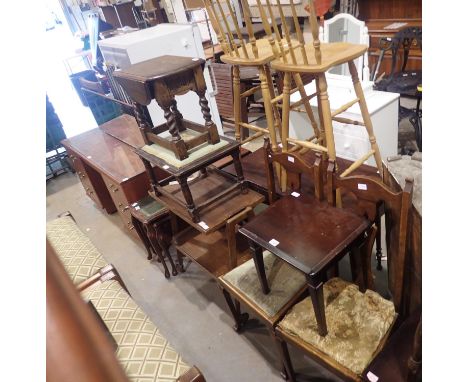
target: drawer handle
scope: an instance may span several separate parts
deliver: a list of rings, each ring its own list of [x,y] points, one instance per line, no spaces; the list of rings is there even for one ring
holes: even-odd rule
[[[128,210],[129,208],[128,204],[127,206],[125,206],[122,210],[122,212],[124,212]]]
[[[120,190],[117,188],[115,189],[113,189],[112,192],[114,192],[114,193]]]
[[[114,184],[109,184],[108,186],[111,190],[115,185]]]

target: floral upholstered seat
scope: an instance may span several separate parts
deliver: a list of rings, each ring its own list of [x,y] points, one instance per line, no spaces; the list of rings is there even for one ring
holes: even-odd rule
[[[83,232],[78,227],[74,221],[70,216],[63,216],[47,223],[46,228],[46,232],[47,238],[57,254],[74,284],[79,284],[98,272],[102,268],[108,264],[97,249]]]
[[[396,317],[394,306],[392,302],[385,299],[375,292],[368,290],[364,293],[360,292],[357,286],[337,278],[333,278],[324,284],[324,296],[326,317],[328,329],[328,334],[323,337],[319,335],[312,304],[310,297],[306,298],[292,308],[278,325],[280,331],[294,337],[308,346],[315,348],[354,373],[360,375],[371,361],[375,355],[381,343],[386,337]]]
[[[303,274],[282,260],[273,255],[268,251],[264,251],[263,254],[265,269],[271,290],[269,294],[264,294],[261,288],[253,259],[251,259],[219,278],[223,286],[241,295],[252,304],[262,311],[266,316],[271,318],[275,316],[301,289],[305,288],[305,279]]]
[[[96,284],[82,293],[84,298],[91,301],[117,343],[117,356],[130,380],[136,382],[173,382],[190,368],[162,335],[157,327],[151,322],[149,318],[137,305],[116,280]]]

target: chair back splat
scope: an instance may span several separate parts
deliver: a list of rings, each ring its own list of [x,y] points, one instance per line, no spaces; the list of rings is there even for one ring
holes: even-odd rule
[[[264,155],[267,177],[269,202],[272,203],[276,200],[276,190],[274,174],[274,164],[277,163],[285,170],[286,178],[287,190],[293,192],[300,192],[302,183],[301,178],[303,174],[313,179],[314,187],[314,195],[318,200],[322,200],[324,196],[323,185],[322,159],[320,154],[316,154],[315,162],[312,165],[308,163],[296,153],[274,152],[271,147],[269,139],[264,137]]]
[[[412,202],[413,178],[407,178],[402,192],[394,192],[379,179],[366,176],[354,176],[342,177],[336,174],[334,161],[329,161],[327,172],[327,199],[330,204],[336,205],[336,189],[342,190],[342,198],[346,194],[353,194],[357,201],[356,212],[366,216],[370,221],[374,221],[378,215],[378,206],[383,203],[385,212],[386,226],[386,236],[388,263],[388,283],[396,311],[400,313],[402,309],[403,283],[406,264],[406,255],[408,247],[408,233],[410,213]]]

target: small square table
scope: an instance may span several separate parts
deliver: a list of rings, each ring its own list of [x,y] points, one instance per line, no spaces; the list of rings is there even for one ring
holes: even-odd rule
[[[262,253],[264,248],[268,250],[305,274],[309,291],[312,301],[320,335],[325,336],[327,332],[322,288],[326,270],[339,261],[350,249],[355,249],[362,245],[365,233],[370,224],[368,220],[348,210],[334,207],[311,196],[304,194],[292,193],[297,196],[288,195],[277,201],[262,213],[239,229],[239,232],[248,238],[251,250],[263,292],[268,295],[269,289],[264,267]]]

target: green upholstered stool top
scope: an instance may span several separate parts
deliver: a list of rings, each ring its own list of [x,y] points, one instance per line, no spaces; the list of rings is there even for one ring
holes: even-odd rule
[[[157,219],[164,215],[168,215],[169,211],[163,204],[157,201],[153,198],[148,195],[132,204],[130,210],[131,214],[143,224],[147,224],[151,222],[155,219]]]
[[[96,284],[82,292],[84,298],[91,301],[117,343],[117,356],[130,380],[136,382],[173,382],[190,368],[162,335],[157,327],[151,322],[149,318],[137,305],[116,280]]]
[[[214,153],[230,143],[226,140],[220,140],[217,144],[212,144],[204,143],[195,147],[188,151],[189,155],[186,159],[180,160],[176,158],[174,152],[159,145],[154,143],[149,145],[145,145],[141,149],[149,154],[161,159],[167,163],[167,164],[179,169],[192,163],[202,158]],[[198,136],[200,133],[188,129],[180,132],[181,139],[187,140]],[[169,139],[170,136],[168,132],[164,132],[158,135]]]
[[[78,227],[74,221],[70,216],[64,216],[46,223],[46,234],[47,238],[59,257],[74,284],[79,284],[98,272],[103,267],[108,264],[89,239]]]
[[[357,286],[337,278],[333,278],[324,284],[324,298],[328,333],[324,338],[318,334],[317,325],[310,296],[306,298],[292,308],[278,325],[282,329],[289,334],[294,336],[326,354],[342,365],[356,374],[361,374],[374,357],[380,343],[386,336],[396,317],[393,302],[384,299],[375,292],[368,290],[364,293],[360,292]]]
[[[271,290],[269,294],[265,295],[262,290],[258,277],[253,259],[251,259],[224,275],[220,277],[221,282],[230,289],[234,289],[237,293],[241,294],[249,300],[261,310],[270,318],[275,316],[305,285],[305,278],[303,274],[282,260],[272,254],[268,251],[264,251],[263,255],[266,274]]]

